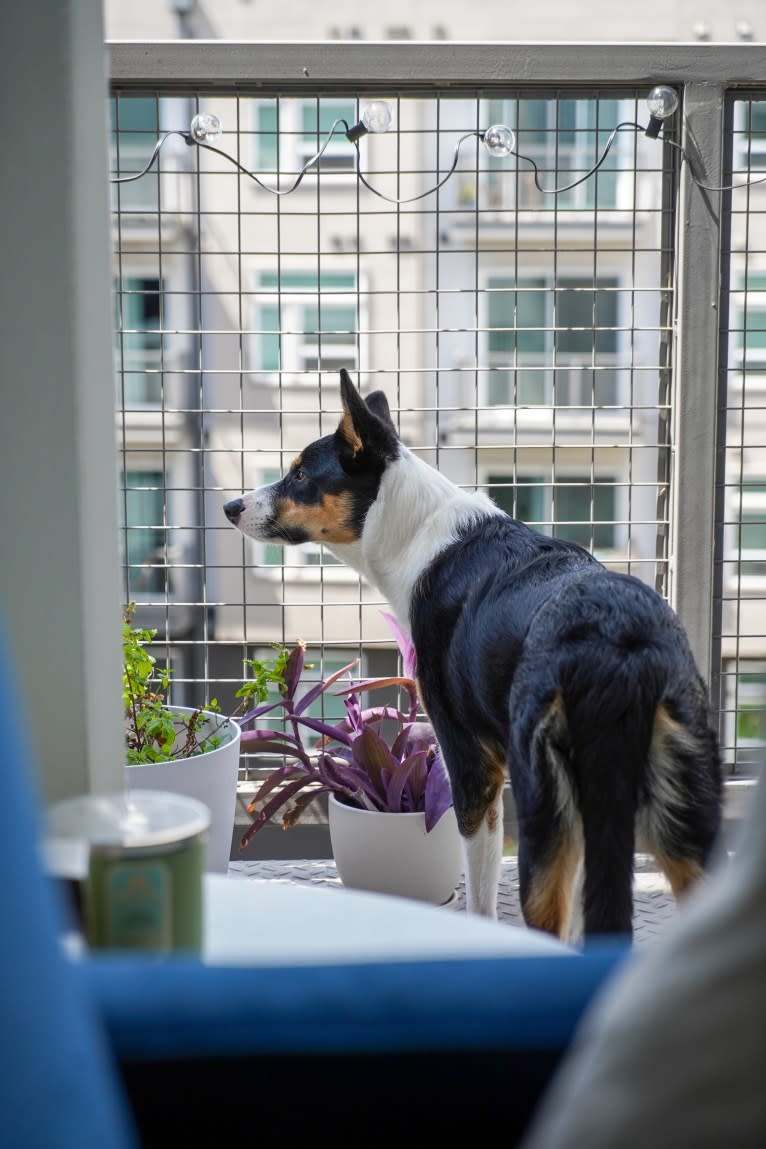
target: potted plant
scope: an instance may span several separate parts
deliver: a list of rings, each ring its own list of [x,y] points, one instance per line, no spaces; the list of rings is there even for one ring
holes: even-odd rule
[[[190,708],[171,705],[166,701],[171,671],[158,667],[148,648],[157,631],[133,626],[135,603],[124,609],[122,638],[123,660],[123,703],[125,720],[126,784],[128,789],[164,790],[196,798],[210,809],[211,821],[207,850],[207,870],[227,872],[231,853],[239,766],[240,726],[230,717],[222,716],[215,698],[202,707]]]
[[[353,662],[298,694],[305,663],[305,643],[298,642],[283,660],[278,699],[259,703],[240,717],[242,751],[282,756],[283,764],[272,769],[247,807],[254,820],[241,839],[242,848],[268,823],[279,816],[284,829],[292,828],[310,804],[324,794],[328,795],[328,816],[333,855],[344,885],[442,903],[452,898],[463,867],[463,857],[448,777],[431,724],[419,718],[412,646],[388,615],[405,662],[403,676],[356,680],[341,688],[337,684],[357,663]],[[333,693],[343,697],[346,713],[342,720],[333,724],[309,716],[309,706],[334,686]],[[361,695],[387,687],[397,687],[407,700],[404,707],[385,705],[363,707]],[[279,728],[260,724],[276,712],[283,718]],[[320,736],[314,744],[306,745],[309,734]]]

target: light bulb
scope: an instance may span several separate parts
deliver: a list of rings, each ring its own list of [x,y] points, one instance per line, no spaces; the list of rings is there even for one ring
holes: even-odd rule
[[[222,132],[221,122],[218,116],[212,113],[203,113],[195,115],[191,122],[190,133],[194,141],[198,143],[211,143],[218,139]]]
[[[355,143],[363,136],[369,132],[376,133],[382,133],[388,131],[391,126],[393,117],[390,105],[384,101],[373,101],[364,108],[360,120],[345,133],[348,140]]]
[[[515,139],[513,131],[504,124],[495,124],[488,128],[484,133],[482,138],[488,153],[495,158],[503,158],[513,153],[515,145]]]
[[[368,132],[377,133],[383,133],[390,129],[393,117],[390,105],[384,101],[373,101],[365,107],[362,113],[361,120]]]
[[[650,115],[660,120],[664,120],[672,116],[679,106],[679,99],[675,89],[665,86],[656,86],[651,91],[646,101]]]
[[[646,101],[650,114],[650,120],[644,134],[649,138],[657,139],[664,121],[673,115],[680,103],[675,89],[661,85],[652,89]]]

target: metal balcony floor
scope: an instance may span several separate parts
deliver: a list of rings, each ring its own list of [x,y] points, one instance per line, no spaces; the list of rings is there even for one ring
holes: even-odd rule
[[[657,871],[653,858],[649,855],[637,854],[635,862],[634,898],[634,944],[638,946],[647,944],[662,933],[676,913],[676,905],[664,875]],[[231,877],[267,879],[292,883],[308,882],[316,885],[342,886],[333,860],[300,860],[252,861],[232,861],[229,870]],[[517,861],[515,857],[504,857],[498,899],[498,915],[500,920],[518,926],[524,926],[520,905]],[[461,878],[454,899],[444,908],[458,912],[465,912],[465,887]]]

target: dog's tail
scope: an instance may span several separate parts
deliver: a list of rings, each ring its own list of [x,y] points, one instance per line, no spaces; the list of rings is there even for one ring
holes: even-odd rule
[[[595,934],[632,934],[634,862],[637,808],[647,786],[647,770],[661,688],[654,675],[633,674],[625,663],[609,666],[609,659],[590,672],[587,692],[572,689],[564,694],[563,707],[566,717],[570,777],[581,828],[584,851],[584,874],[582,878],[582,922],[585,939]],[[594,691],[598,698],[598,706],[593,704]]]
[[[709,723],[707,692],[698,673],[685,634],[672,610],[643,583],[609,574],[576,582],[538,615],[529,632],[525,657],[519,664],[510,696],[512,742],[510,768],[518,812],[520,876],[525,915],[530,923],[563,934],[632,934],[634,858],[637,824],[678,895],[696,881],[710,856],[720,819],[720,762],[716,740]],[[557,892],[569,888],[583,856],[582,898],[574,900]],[[581,899],[582,927],[570,915]],[[514,770],[514,761],[529,762],[529,770]]]

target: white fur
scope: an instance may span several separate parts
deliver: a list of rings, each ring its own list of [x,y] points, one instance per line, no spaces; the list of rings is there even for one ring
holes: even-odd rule
[[[455,540],[460,527],[502,512],[484,493],[464,491],[401,445],[400,456],[386,468],[377,496],[366,517],[361,538],[356,544],[332,547],[336,555],[364,575],[385,596],[403,629],[410,632],[410,602],[416,583],[435,557]],[[467,912],[497,919],[497,897],[503,848],[503,795],[502,787],[479,829],[471,838],[463,838]]]
[[[273,513],[273,488],[268,486],[255,489],[241,497],[244,508],[236,524],[237,528],[246,536],[257,539],[264,537],[263,532]]]
[[[360,573],[386,598],[403,629],[410,633],[410,601],[417,582],[434,558],[456,540],[458,529],[503,512],[483,493],[463,490],[400,444],[398,457],[389,464],[381,480],[377,497],[367,514],[360,539],[352,544],[335,544],[327,548],[342,561]],[[472,838],[463,840],[466,865],[467,912],[497,918],[497,896],[503,847],[503,793],[501,787],[491,809]],[[273,512],[273,488],[264,486],[243,496],[244,508],[237,525],[243,533],[258,538]]]
[[[481,915],[493,919],[497,919],[497,896],[503,852],[503,791],[501,787],[479,828],[471,838],[462,838],[465,859],[466,909],[468,913]]]
[[[377,497],[367,514],[361,538],[357,543],[330,547],[337,557],[364,575],[385,596],[403,629],[410,630],[409,610],[412,593],[419,578],[436,556],[453,542],[460,527],[491,515],[503,514],[484,493],[464,491],[400,444],[400,456],[387,467],[381,481]]]

